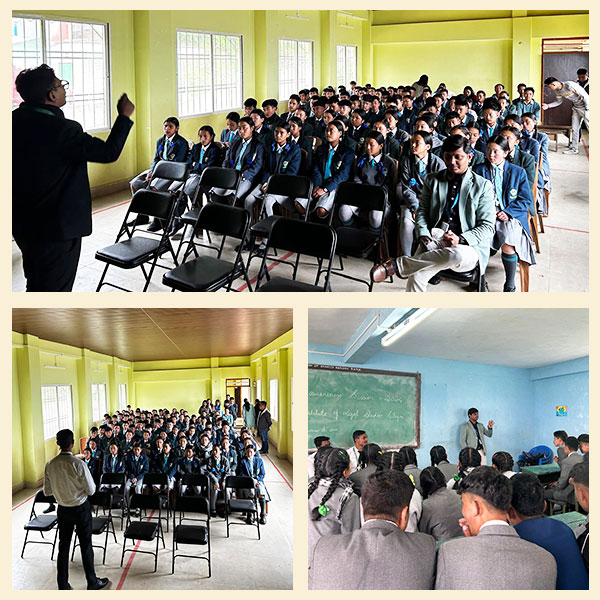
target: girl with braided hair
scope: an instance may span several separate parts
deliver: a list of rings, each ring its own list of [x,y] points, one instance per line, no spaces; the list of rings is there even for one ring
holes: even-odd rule
[[[478,450],[470,447],[465,447],[460,451],[458,459],[458,472],[447,483],[448,489],[453,489],[458,491],[460,483],[474,468],[481,465],[481,455]]]
[[[353,485],[354,492],[359,496],[361,495],[361,490],[363,485],[371,474],[377,472],[377,466],[382,459],[383,453],[379,445],[372,443],[368,443],[361,451],[359,457],[359,469],[351,474],[349,478]]]
[[[449,463],[446,449],[440,445],[435,445],[430,450],[431,466],[436,467],[443,473],[446,482],[453,478],[454,474],[457,473],[458,467],[456,464]]]
[[[514,465],[514,459],[508,452],[500,451],[494,454],[492,458],[492,466],[498,470],[505,475],[509,479],[516,474],[512,469]]]
[[[308,508],[309,512],[308,535],[309,565],[311,562],[313,550],[320,537],[327,535],[349,533],[361,527],[360,504],[358,496],[353,492],[352,483],[347,479],[350,474],[350,459],[345,449],[341,448],[325,446],[318,449],[315,458],[315,476],[309,481],[308,494]],[[310,587],[311,573],[309,569],[309,589]]]
[[[422,494],[420,483],[420,475],[421,471],[418,467],[416,453],[414,449],[408,446],[403,446],[399,451],[403,461],[405,463],[404,472],[410,477],[418,491]]]

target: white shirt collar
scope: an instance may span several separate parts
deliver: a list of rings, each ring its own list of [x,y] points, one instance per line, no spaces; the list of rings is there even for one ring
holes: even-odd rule
[[[489,521],[488,521],[482,525],[481,524],[480,530],[487,526],[496,525],[505,525],[509,527],[511,526],[505,521],[504,521],[497,519],[493,519]]]

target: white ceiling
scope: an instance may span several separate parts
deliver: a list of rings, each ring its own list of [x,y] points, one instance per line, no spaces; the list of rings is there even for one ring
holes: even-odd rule
[[[503,308],[457,309],[441,308],[394,344],[381,351],[393,353],[511,367],[534,368],[589,355],[589,326],[587,309],[509,309]],[[343,347],[372,309],[311,309],[309,313],[308,344],[323,344]]]

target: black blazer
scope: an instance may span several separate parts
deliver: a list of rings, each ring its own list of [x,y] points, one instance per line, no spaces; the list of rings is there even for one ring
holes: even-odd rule
[[[92,231],[91,196],[86,162],[110,163],[118,159],[133,123],[128,117],[118,116],[106,141],[86,134],[79,123],[65,118],[61,109],[50,105],[36,105],[23,103],[12,113],[13,127],[12,172],[13,182],[13,235],[17,238],[31,240],[66,240],[90,235]]]

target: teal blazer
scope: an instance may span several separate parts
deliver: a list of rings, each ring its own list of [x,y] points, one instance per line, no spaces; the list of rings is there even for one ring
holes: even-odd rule
[[[477,252],[481,269],[485,271],[489,260],[490,244],[495,233],[496,214],[492,184],[484,178],[474,173],[468,168],[463,178],[459,195],[459,215],[463,237]],[[446,169],[438,172],[430,173],[425,177],[416,218],[416,233],[418,237],[432,237],[430,229],[437,226],[442,219],[448,190],[448,173]]]

